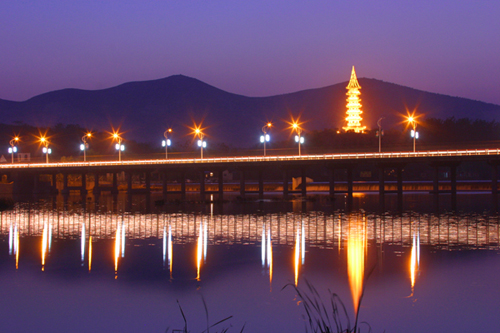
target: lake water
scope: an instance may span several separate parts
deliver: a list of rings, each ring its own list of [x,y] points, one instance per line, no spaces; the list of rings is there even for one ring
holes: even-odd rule
[[[161,206],[153,199],[148,214],[141,196],[134,199],[132,212],[125,212],[126,202],[121,196],[116,203],[104,196],[96,205],[93,197],[85,206],[78,197],[70,198],[66,206],[62,199],[31,204],[19,204],[12,210],[2,212],[0,224],[0,293],[3,301],[0,313],[0,325],[5,332],[49,332],[60,331],[83,332],[111,331],[124,332],[163,332],[184,328],[183,311],[190,332],[202,332],[207,326],[206,306],[210,325],[232,315],[228,320],[209,330],[214,332],[230,326],[229,332],[239,332],[245,324],[245,332],[304,332],[307,319],[304,305],[293,286],[306,293],[310,284],[315,288],[326,307],[330,304],[329,291],[338,295],[345,305],[352,326],[357,300],[365,290],[359,309],[359,321],[368,323],[374,332],[443,332],[496,331],[500,302],[499,217],[488,212],[489,196],[482,194],[459,195],[462,211],[457,214],[446,213],[446,199],[442,212],[431,213],[429,194],[405,195],[405,206],[413,208],[401,214],[377,214],[366,208],[376,207],[378,196],[363,195],[355,198],[356,212],[342,213],[342,196],[332,204],[321,198],[313,201],[242,203],[230,202],[220,205],[193,203],[180,206],[172,203]],[[389,197],[387,206],[392,207],[394,199]],[[361,332],[368,332],[368,327],[361,324]]]

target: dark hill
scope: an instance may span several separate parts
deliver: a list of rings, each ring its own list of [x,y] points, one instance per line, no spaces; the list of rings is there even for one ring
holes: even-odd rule
[[[275,123],[274,137],[286,138],[288,134],[285,121],[300,114],[306,130],[342,127],[345,114],[346,82],[322,88],[308,90],[282,95],[258,98],[250,97],[229,93],[189,77],[177,75],[157,80],[126,83],[115,87],[95,91],[67,89],[46,93],[22,102],[0,101],[0,122],[9,123],[19,121],[38,126],[46,126],[58,123],[76,123],[94,130],[111,130],[111,126],[118,127],[127,132],[123,137],[141,141],[160,142],[166,127],[174,128],[176,139],[189,136],[189,126],[204,119],[205,131],[210,140],[237,146],[249,146],[258,142],[262,125],[269,119]],[[439,118],[451,117],[494,120],[500,120],[500,106],[467,99],[425,92],[373,79],[360,78],[363,117],[368,128],[374,128],[378,119],[384,115],[383,127],[388,128],[396,126],[402,119],[399,115],[415,108],[428,117]]]

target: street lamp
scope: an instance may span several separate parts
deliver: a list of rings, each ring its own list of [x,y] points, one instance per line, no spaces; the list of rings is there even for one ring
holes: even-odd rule
[[[195,128],[194,132],[196,137],[197,135],[199,139],[197,140],[198,147],[202,148],[201,149],[201,159],[203,159],[203,148],[207,148],[207,144],[205,140],[204,139],[204,135],[200,128]]]
[[[11,146],[8,150],[12,157],[12,163],[14,163],[14,153],[17,153],[17,148],[16,144],[19,140],[19,137],[15,136],[11,141],[10,139],[10,146]]]
[[[377,122],[378,128],[378,132],[377,130],[376,136],[378,136],[379,140],[379,153],[381,153],[381,139],[384,134],[383,129],[382,131],[381,121],[386,117],[381,117]]]
[[[267,123],[267,124],[262,127],[263,136],[262,134],[260,137],[260,142],[264,144],[264,156],[266,156],[266,142],[268,142],[270,141],[270,137],[268,133],[267,135],[267,130],[268,130],[272,127],[272,123],[270,122]]]
[[[414,116],[408,116],[407,120],[413,128],[410,133],[410,134],[413,139],[413,152],[417,151],[416,150],[416,139],[420,138],[419,137],[419,133],[416,130],[417,126],[417,122]]]
[[[119,142],[115,145],[115,149],[118,150],[119,154],[119,161],[121,161],[121,152],[125,150],[125,146],[122,143],[122,139],[119,135],[118,133],[113,133],[113,139],[118,141]]]
[[[93,135],[90,132],[86,134],[81,138],[81,139],[83,143],[80,146],[80,150],[83,151],[84,155],[84,162],[86,162],[86,150],[87,150],[89,146],[87,142],[87,139],[91,137]]]
[[[169,127],[164,133],[165,140],[162,141],[162,147],[165,147],[166,159],[168,159],[168,148],[171,144],[171,140],[168,137],[169,134],[172,133],[172,129],[170,128]]]
[[[46,157],[46,163],[49,163],[49,159],[48,155],[51,154],[52,151],[50,147],[49,149],[49,144],[48,140],[44,137],[41,137],[40,140],[41,144],[45,146],[43,148],[42,150]]]
[[[305,143],[304,142],[304,138],[302,135],[302,130],[297,122],[294,122],[292,125],[292,130],[296,132],[298,134],[296,135],[295,136],[295,142],[299,143],[298,144],[299,157],[300,155],[301,157],[301,144]]]

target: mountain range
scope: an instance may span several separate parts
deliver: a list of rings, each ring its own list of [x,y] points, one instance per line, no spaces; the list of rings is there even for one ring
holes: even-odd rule
[[[189,127],[202,122],[207,141],[220,142],[236,147],[246,147],[256,145],[263,125],[268,121],[272,121],[275,127],[271,132],[273,139],[283,140],[290,136],[287,121],[299,117],[307,137],[307,131],[342,127],[345,123],[347,81],[326,87],[267,97],[249,97],[227,92],[190,77],[175,75],[162,79],[127,83],[101,90],[64,89],[42,94],[22,102],[0,100],[0,122],[11,123],[18,121],[41,127],[57,124],[78,124],[91,130],[111,131],[112,127],[121,129],[124,139],[133,139],[140,142],[161,142],[165,128],[171,127],[174,132],[172,141],[192,138]],[[360,78],[363,123],[369,129],[377,128],[377,120],[383,117],[382,124],[384,129],[403,128],[402,122],[408,110],[422,115],[421,122],[425,127],[425,117],[445,119],[449,117],[494,120],[500,120],[500,106],[473,100],[427,92],[375,79]]]

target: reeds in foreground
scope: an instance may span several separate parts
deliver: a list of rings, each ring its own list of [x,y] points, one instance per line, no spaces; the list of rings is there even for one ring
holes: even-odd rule
[[[326,306],[317,290],[306,280],[307,290],[303,290],[293,284],[287,284],[283,289],[289,286],[294,288],[304,307],[307,317],[304,317],[305,321],[305,331],[313,333],[358,333],[362,331],[358,326],[358,322],[359,306],[353,326],[351,326],[351,322],[345,306],[338,295],[328,290],[329,298]],[[368,329],[368,333],[372,331],[368,323],[362,322]]]
[[[209,323],[209,318],[208,309],[207,305],[203,296],[201,296],[205,311],[206,323],[206,329],[199,333],[210,333],[210,329],[220,325],[232,318],[233,316],[227,317],[211,325]],[[184,322],[184,328],[180,329],[174,329],[170,331],[170,327],[166,329],[165,333],[188,333],[188,326],[186,317],[178,300],[177,299],[178,306],[179,304],[179,309],[183,318]],[[220,330],[213,331],[213,333],[227,333],[232,326],[229,323],[229,327],[225,327],[219,328]],[[242,333],[244,329],[245,325],[244,324],[242,328],[239,333]]]

